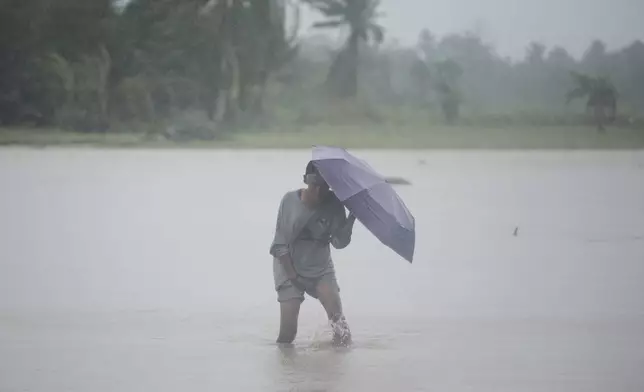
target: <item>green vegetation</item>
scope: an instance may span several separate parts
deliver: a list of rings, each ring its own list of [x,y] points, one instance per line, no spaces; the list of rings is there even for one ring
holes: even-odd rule
[[[452,124],[459,118],[460,112],[460,105],[462,100],[460,92],[458,88],[458,83],[463,73],[463,71],[459,64],[450,59],[436,63],[436,75],[437,77],[436,88],[440,95],[441,108],[448,124]]]
[[[315,144],[335,145],[347,148],[441,149],[644,149],[644,132],[623,128],[614,129],[610,133],[602,134],[584,126],[556,127],[493,127],[437,126],[430,129],[420,129],[393,127],[386,127],[366,129],[358,126],[315,126],[297,130],[265,130],[261,132],[244,131],[228,134],[214,140],[200,140],[190,139],[178,143],[164,138],[151,137],[143,133],[74,133],[56,130],[6,129],[0,131],[0,146],[64,147],[77,146],[108,148],[273,148],[277,149],[308,148]]]
[[[372,41],[380,45],[384,38],[384,28],[376,23],[378,15],[377,10],[380,4],[380,0],[305,0],[305,2],[313,6],[329,20],[315,23],[313,27],[322,28],[340,28],[345,26],[349,27],[349,35],[344,48],[340,51],[331,67],[327,80],[332,93],[340,97],[356,97],[358,93],[359,51],[360,45],[368,44]]]
[[[588,110],[592,110],[595,122],[599,131],[605,131],[604,125],[607,119],[611,122],[615,120],[617,112],[617,93],[615,87],[607,77],[592,77],[575,72],[572,75],[576,83],[576,87],[567,94],[569,103],[572,99],[587,97],[587,101],[586,106]],[[608,111],[608,118],[605,112]]]
[[[152,122],[168,120],[187,109],[204,111],[208,120],[233,129],[243,116],[258,116],[262,110],[263,96],[269,76],[295,55],[296,49],[291,42],[292,35],[286,28],[286,3],[282,1],[252,0],[239,1],[195,0],[133,0],[120,9],[110,0],[6,0],[0,6],[0,121],[7,125],[31,123],[44,126],[54,126],[86,132],[106,132],[117,122]]]
[[[465,33],[436,37],[428,30],[421,31],[417,45],[409,47],[386,41],[384,28],[378,24],[380,1],[374,0],[78,0],[6,0],[0,3],[0,144],[71,144],[132,145],[265,146],[300,146],[324,142],[349,146],[410,147],[640,148],[644,127],[644,43],[638,41],[616,51],[607,51],[602,41],[593,42],[582,59],[574,59],[560,46],[549,50],[540,43],[529,43],[525,58],[517,62],[502,57],[476,34]],[[344,41],[339,47],[324,36],[298,37],[299,7],[310,7],[324,19],[314,26],[345,31]],[[603,131],[609,125],[604,135],[593,130],[593,126]],[[585,105],[574,99],[586,97]]]

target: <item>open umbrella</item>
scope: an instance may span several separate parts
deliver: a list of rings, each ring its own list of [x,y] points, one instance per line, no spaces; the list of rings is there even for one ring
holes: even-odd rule
[[[390,184],[364,161],[355,157],[342,148],[322,146],[314,146],[313,151],[313,163],[317,168],[320,174],[340,200],[359,221],[384,244],[411,263],[414,255],[415,241],[415,219]]]

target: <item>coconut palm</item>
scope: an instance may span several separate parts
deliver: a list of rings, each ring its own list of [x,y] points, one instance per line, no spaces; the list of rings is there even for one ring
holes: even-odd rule
[[[410,78],[412,82],[412,90],[417,104],[424,106],[427,104],[428,96],[431,86],[432,77],[430,68],[424,57],[418,56],[413,61],[410,68]]]
[[[123,39],[133,41],[123,47],[128,49],[126,75],[154,80],[153,102],[160,102],[165,110],[157,111],[171,116],[177,108],[204,108],[210,121],[219,122],[228,126],[236,126],[241,119],[253,119],[262,112],[263,95],[269,78],[296,55],[295,36],[298,18],[298,7],[294,0],[132,0],[122,13]],[[296,23],[291,30],[286,23],[287,14],[292,11]]]
[[[435,88],[438,92],[441,105],[446,121],[450,124],[457,120],[460,114],[460,105],[462,100],[458,85],[459,80],[463,73],[462,67],[454,60],[449,59],[440,61],[435,64],[435,71],[436,77]]]
[[[567,94],[567,103],[570,103],[574,99],[587,97],[587,101],[586,106],[588,112],[592,110],[594,120],[599,131],[605,131],[604,125],[608,121],[614,121],[616,116],[617,92],[610,80],[606,77],[594,77],[573,71],[571,75],[576,86]]]
[[[229,121],[233,121],[239,111],[257,114],[262,111],[262,102],[265,88],[270,74],[275,72],[294,57],[298,46],[294,44],[299,16],[297,7],[291,0],[248,0],[244,1],[220,0],[208,0],[200,12],[206,24],[210,24],[213,33],[212,37],[218,39],[221,52],[219,68],[220,75],[227,81],[219,93],[220,110]],[[295,7],[295,29],[289,30],[286,26],[287,8]]]
[[[380,0],[304,0],[304,2],[315,8],[325,16],[327,20],[315,23],[314,28],[349,28],[349,34],[344,48],[340,51],[329,72],[328,81],[336,92],[343,97],[356,97],[358,89],[358,65],[360,44],[373,42],[380,44],[384,39],[384,28],[375,22],[380,15],[378,11]]]

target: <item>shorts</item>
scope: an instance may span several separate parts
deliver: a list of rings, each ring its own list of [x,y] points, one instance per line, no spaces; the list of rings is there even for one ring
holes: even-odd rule
[[[318,278],[299,278],[306,283],[307,289],[303,290],[293,285],[291,281],[287,281],[277,288],[278,302],[283,302],[294,299],[298,299],[303,302],[305,298],[304,293],[309,294],[312,298],[317,298],[314,288],[322,281],[329,283],[330,287],[338,293],[341,292],[334,272],[330,272]]]

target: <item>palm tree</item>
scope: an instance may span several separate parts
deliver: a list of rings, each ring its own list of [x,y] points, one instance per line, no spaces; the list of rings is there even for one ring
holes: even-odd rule
[[[296,55],[298,47],[295,43],[297,28],[299,21],[299,8],[290,0],[256,0],[236,1],[208,0],[200,11],[203,20],[210,28],[214,39],[218,40],[219,50],[219,62],[217,66],[220,78],[219,85],[215,86],[215,95],[219,113],[227,123],[235,123],[237,116],[243,112],[253,115],[259,115],[263,110],[263,98],[268,78]],[[295,28],[289,29],[286,25],[287,12],[291,7],[295,10]],[[211,109],[210,117],[215,117]]]
[[[380,45],[384,39],[384,28],[376,23],[376,19],[381,15],[377,11],[381,0],[303,0],[323,14],[328,20],[315,23],[314,28],[336,28],[349,27],[349,34],[345,47],[340,51],[329,72],[328,81],[331,85],[333,91],[337,91],[341,97],[356,97],[358,89],[358,70],[359,48],[361,42],[368,43],[372,41]]]
[[[571,74],[574,80],[575,86],[567,95],[567,104],[573,100],[579,98],[587,97],[586,107],[588,111],[592,110],[595,123],[599,131],[605,131],[604,125],[607,121],[614,121],[616,116],[617,92],[610,80],[606,77],[593,77],[573,71]]]
[[[441,101],[441,105],[446,121],[450,124],[457,120],[460,114],[460,105],[462,100],[458,85],[459,80],[463,73],[462,67],[454,60],[448,59],[435,63],[436,77],[435,88],[439,95]]]
[[[413,84],[412,88],[415,98],[417,104],[423,106],[427,105],[428,93],[431,87],[431,83],[432,77],[430,67],[422,54],[416,57],[413,61],[410,68],[410,77]]]

